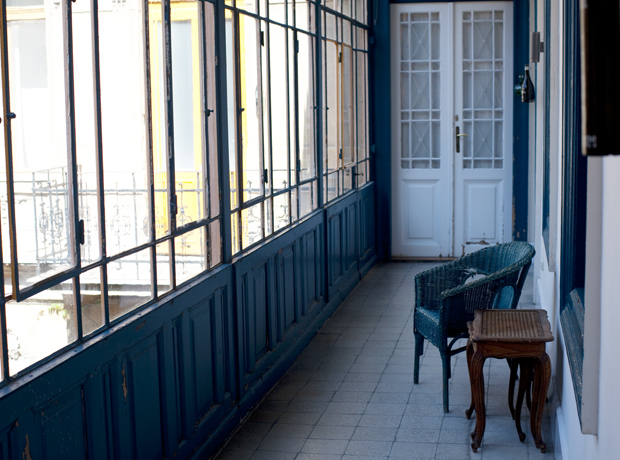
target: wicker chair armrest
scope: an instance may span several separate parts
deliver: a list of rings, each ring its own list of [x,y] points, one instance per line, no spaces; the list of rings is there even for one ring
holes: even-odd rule
[[[439,305],[444,291],[448,291],[459,285],[468,275],[467,270],[462,267],[449,263],[423,272],[416,275],[414,279],[416,291],[416,307],[423,307],[432,310],[439,310]]]

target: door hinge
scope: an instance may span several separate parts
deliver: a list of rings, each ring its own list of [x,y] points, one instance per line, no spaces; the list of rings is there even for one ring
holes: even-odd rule
[[[342,52],[339,52],[339,56],[338,61],[340,64],[342,61]]]
[[[78,227],[78,241],[80,245],[84,245],[85,243],[85,225],[84,220],[79,220]]]
[[[177,200],[177,196],[175,193],[172,198],[170,204],[171,211],[172,215],[176,215],[178,212]]]
[[[260,42],[261,46],[265,46],[264,31],[260,31]]]
[[[295,42],[295,52],[298,53],[299,53],[299,40],[296,39]]]
[[[263,179],[265,184],[267,184],[269,180],[268,179],[268,170],[266,167],[264,170]]]

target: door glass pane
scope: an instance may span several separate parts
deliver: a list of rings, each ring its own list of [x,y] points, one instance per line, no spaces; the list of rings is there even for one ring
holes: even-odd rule
[[[400,75],[401,99],[401,168],[440,168],[440,121],[430,122],[429,120],[440,120],[441,89],[440,34],[439,13],[432,13],[414,13],[401,15],[400,39],[401,49]],[[415,158],[417,161],[404,161],[409,158]],[[437,159],[433,162],[421,160],[429,160]]]
[[[501,169],[503,165],[503,136],[504,122],[503,118],[504,98],[504,34],[503,13],[490,11],[463,12],[463,35],[462,39],[463,59],[463,131],[468,137],[461,137],[464,158],[473,158],[475,161],[463,161],[463,168],[485,169],[494,168]]]
[[[10,109],[16,116],[11,122],[16,237],[19,256],[19,287],[23,288],[76,265],[75,240],[73,233],[73,217],[71,172],[68,161],[68,110],[65,77],[66,66],[63,39],[63,10],[60,6],[43,9],[30,20],[15,20],[20,7],[7,7]]]

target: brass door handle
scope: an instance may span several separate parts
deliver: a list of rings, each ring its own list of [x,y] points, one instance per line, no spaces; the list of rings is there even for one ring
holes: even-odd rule
[[[456,130],[456,152],[459,153],[460,153],[460,137],[467,137],[469,136],[465,133],[460,133],[460,129],[457,125]]]

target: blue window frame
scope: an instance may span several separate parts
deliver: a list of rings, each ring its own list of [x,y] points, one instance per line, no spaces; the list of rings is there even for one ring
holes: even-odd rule
[[[544,129],[543,172],[543,192],[542,215],[542,233],[546,252],[547,260],[549,263],[549,222],[550,208],[549,204],[550,188],[550,107],[551,103],[550,88],[550,80],[551,60],[549,51],[544,53],[545,61],[545,83],[544,106]],[[551,0],[545,0],[545,42],[548,46],[551,40]]]
[[[581,153],[582,138],[581,131],[581,72],[579,21],[579,2],[575,0],[568,1],[565,10],[564,55],[564,122],[563,151],[564,158],[562,196],[562,243],[561,248],[560,315],[565,344],[575,391],[578,412],[581,418],[582,380],[583,368],[584,302],[586,213],[587,160]]]

